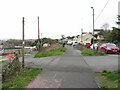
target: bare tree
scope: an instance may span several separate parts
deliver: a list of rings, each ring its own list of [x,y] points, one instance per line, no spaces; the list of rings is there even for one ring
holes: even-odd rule
[[[108,30],[109,26],[109,24],[108,23],[104,23],[101,28],[105,29],[103,30]]]

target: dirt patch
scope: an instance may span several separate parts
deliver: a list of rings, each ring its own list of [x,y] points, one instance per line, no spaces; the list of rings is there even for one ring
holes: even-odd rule
[[[56,50],[54,49],[59,48],[59,44],[51,44],[51,46],[46,48],[45,49],[46,52],[52,50]]]

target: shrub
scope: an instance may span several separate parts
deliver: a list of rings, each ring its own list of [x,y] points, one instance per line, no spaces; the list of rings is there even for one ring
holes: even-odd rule
[[[102,73],[102,75],[106,76],[108,72],[106,71],[108,70],[103,70]]]
[[[6,64],[3,66],[2,71],[2,80],[4,81],[8,79],[8,78],[14,74],[16,74],[16,72],[20,71],[21,67],[21,63],[19,61],[18,55],[16,54],[14,59],[10,58],[9,59],[8,63],[7,61]]]
[[[118,42],[118,40],[113,41],[114,44],[117,44]]]

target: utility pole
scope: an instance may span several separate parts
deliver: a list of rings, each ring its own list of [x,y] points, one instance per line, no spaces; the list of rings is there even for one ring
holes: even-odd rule
[[[42,46],[42,32],[41,34],[41,48]]]
[[[82,42],[82,35],[83,29],[81,29],[81,44]]]
[[[94,8],[92,6],[91,9],[93,9],[93,50],[94,48]]]
[[[39,35],[39,15],[38,18],[38,40],[40,38]]]
[[[81,42],[83,45],[82,37],[83,29],[81,29]],[[83,49],[81,45],[81,51]]]
[[[40,34],[39,29],[39,15],[38,18],[38,44],[37,42],[38,48],[39,53],[40,51],[40,40],[39,42],[40,39],[39,32]]]
[[[23,25],[23,33],[22,38],[23,36],[22,47],[22,68],[24,68],[24,43],[25,45],[24,36],[24,16],[22,21]]]

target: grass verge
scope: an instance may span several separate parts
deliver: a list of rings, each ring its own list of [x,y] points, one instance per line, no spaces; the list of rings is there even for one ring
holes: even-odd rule
[[[106,54],[103,52],[94,51],[89,49],[85,49],[81,51],[83,52],[81,54],[84,56],[102,56]]]
[[[0,61],[0,63],[5,63],[5,61]]]
[[[9,80],[2,83],[2,87],[3,89],[8,88],[25,88],[34,78],[35,80],[35,78],[38,74],[42,72],[42,69],[38,68],[35,68],[27,67],[21,70],[20,71],[16,76],[13,76],[15,77],[11,79],[13,80]]]
[[[18,57],[22,57],[22,55],[18,55]],[[24,56],[28,56],[26,53]]]
[[[120,85],[120,74],[119,76],[120,71],[119,70],[113,71],[111,71],[103,70],[102,73],[95,73],[95,77],[98,77],[100,82],[100,87],[103,88],[118,88]]]
[[[66,48],[61,46],[60,44],[59,47],[53,50],[47,51],[37,52],[34,57],[34,58],[38,58],[51,56],[55,56],[63,54],[66,50]]]

